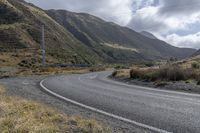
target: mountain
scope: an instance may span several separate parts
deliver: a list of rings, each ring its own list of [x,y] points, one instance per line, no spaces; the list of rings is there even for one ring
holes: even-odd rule
[[[157,39],[152,39],[144,36],[126,27],[123,27],[111,22],[107,22],[97,17],[83,13],[76,13],[63,10],[49,10],[45,11],[32,4],[25,2],[22,0],[0,0],[0,49],[26,49],[31,48],[40,49],[41,31],[41,26],[45,25],[45,36],[47,56],[57,60],[57,62],[68,63],[92,63],[92,64],[105,62],[109,63],[114,62],[114,63],[121,62],[131,63],[134,62],[167,59],[171,57],[175,57],[181,59],[191,55],[196,50],[190,49],[184,49],[175,47]]]
[[[196,56],[200,56],[200,50],[196,51],[192,56],[192,57]]]
[[[128,28],[119,26],[119,25],[113,23],[107,22],[101,19],[91,15],[83,13],[76,13],[63,10],[50,10],[45,12],[50,16],[69,31],[84,44],[89,45],[94,48],[97,53],[108,59],[121,61],[125,60],[127,61],[144,60],[166,59],[170,57],[184,58],[192,54],[196,50],[190,49],[184,49],[175,47],[157,39],[152,39],[144,36]]]
[[[139,33],[142,34],[142,35],[151,39],[157,39],[157,37],[153,35],[153,34],[146,31],[143,31]]]

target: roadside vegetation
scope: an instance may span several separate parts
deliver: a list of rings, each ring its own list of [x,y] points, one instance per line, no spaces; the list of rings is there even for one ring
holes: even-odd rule
[[[183,68],[180,66],[174,65],[170,65],[172,66],[167,66],[156,69],[148,69],[144,70],[138,69],[131,69],[130,72],[130,78],[135,79],[139,79],[147,81],[159,81],[157,80],[166,81],[180,81],[193,80],[197,80],[198,82],[200,74],[199,71],[200,70],[195,70],[191,68]]]
[[[113,72],[112,76],[116,78],[132,79],[136,79],[141,81],[150,82],[163,83],[168,82],[172,82],[183,81],[186,83],[194,83],[198,85],[200,85],[200,59],[198,58],[196,59],[180,61],[166,62],[165,64],[159,65],[155,65],[152,63],[146,63],[144,67],[140,67],[136,66],[129,69],[119,69],[114,72]]]
[[[4,94],[5,90],[1,85],[0,88],[0,131],[4,133],[39,133],[43,132],[48,133],[56,133],[60,132],[65,133],[63,132],[69,133],[73,132],[90,133],[108,133],[110,132],[110,128],[98,122],[94,119],[85,119],[81,117],[77,116],[69,116],[65,114],[58,112],[53,109],[39,103],[32,101],[20,98],[21,97],[7,96]]]
[[[51,66],[54,64],[60,64],[59,60],[57,60],[47,55],[46,58],[46,62],[47,66],[46,67],[42,67],[41,63],[42,61],[41,57],[39,53],[41,53],[39,51],[35,51],[36,53],[33,51],[22,49],[20,50],[8,51],[4,52],[0,52],[0,78],[10,77],[15,76],[37,75],[44,75],[63,74],[68,74],[79,73],[77,74],[89,72],[101,71],[105,70],[104,66],[90,67],[81,68],[75,67],[65,67]],[[67,61],[66,63],[62,63],[64,64],[68,64]]]

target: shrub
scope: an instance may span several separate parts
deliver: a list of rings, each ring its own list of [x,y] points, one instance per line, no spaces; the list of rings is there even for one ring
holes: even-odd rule
[[[168,80],[173,81],[177,81],[184,80],[185,79],[184,70],[183,70],[180,68],[176,66],[173,67],[169,68],[168,68],[166,77],[167,79]]]
[[[199,72],[193,69],[188,69],[186,70],[185,71],[185,78],[188,79],[194,79],[198,80],[199,78]]]
[[[149,62],[144,65],[148,67],[153,67],[154,65],[154,63],[153,62]]]
[[[132,69],[130,72],[130,78],[136,79],[140,79],[148,81],[156,81],[160,80],[163,81],[176,81],[187,80],[194,79],[200,82],[199,78],[200,76],[200,72],[198,70],[190,68],[186,69],[184,69],[180,66],[171,65],[169,66],[163,67],[159,69],[148,69],[144,70],[136,69]]]
[[[135,79],[140,79],[148,81],[153,81],[157,80],[158,76],[158,75],[157,71],[153,69],[143,70],[136,69],[132,69],[130,72],[130,78]]]
[[[112,74],[112,77],[116,77],[118,73],[118,71],[114,71]]]
[[[142,73],[143,72],[138,69],[132,69],[130,72],[130,78],[134,79],[138,79],[144,77],[144,74]]]
[[[149,69],[145,70],[133,69],[130,71],[130,78],[137,79],[143,79],[149,81],[164,80],[173,81],[177,81],[184,80],[185,78],[185,73],[183,69],[177,66],[172,66],[170,67],[166,67],[158,69]],[[188,75],[186,76],[191,77],[195,75],[191,75],[194,73],[188,73]]]
[[[191,64],[192,68],[197,69],[199,69],[200,67],[200,65],[197,63],[195,62]]]
[[[197,85],[200,85],[200,80],[198,80]]]
[[[154,70],[155,71],[146,72],[146,75],[145,73],[143,79],[144,77],[144,80],[150,81],[154,81],[158,80],[159,76],[159,73],[158,72]]]
[[[23,67],[29,68],[34,67],[35,67],[36,63],[36,60],[33,58],[29,59],[23,60],[18,64],[18,66]]]

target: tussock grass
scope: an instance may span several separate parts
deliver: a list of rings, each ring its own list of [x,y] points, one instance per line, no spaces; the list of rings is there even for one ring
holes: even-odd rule
[[[1,84],[0,86],[0,95],[2,95],[5,91],[5,90]]]
[[[21,69],[15,74],[18,75],[22,76],[29,75],[48,75],[63,74],[81,74],[85,73],[90,72],[90,68],[69,68],[53,67],[37,67],[39,68],[27,69]]]
[[[116,70],[112,73],[112,77],[119,78],[129,78],[129,71],[131,70],[127,69],[122,69],[120,70]]]
[[[200,85],[200,70],[199,66],[200,64],[197,62],[194,63],[194,61],[189,64],[188,63],[189,62],[179,63],[173,64],[169,64],[164,66],[156,67],[149,67],[143,68],[135,67],[131,69],[128,70],[124,69],[117,70],[113,72],[112,76],[116,78],[123,78],[138,79],[144,81],[148,81],[152,82],[159,83],[158,86],[162,86],[167,83],[165,82],[174,81],[184,81],[187,83],[191,81]],[[187,67],[186,64],[186,63],[187,63]]]
[[[164,81],[184,81],[193,79],[195,80],[199,80],[200,72],[199,70],[191,68],[184,68],[180,66],[176,65],[170,65],[168,66],[162,67],[158,69],[148,69],[144,70],[138,69],[132,69],[130,72],[130,78],[135,79],[140,79],[150,81],[155,81],[159,80]]]
[[[68,116],[64,114],[58,112],[54,110],[53,109],[39,103],[32,101],[23,99],[18,97],[14,97],[6,96],[3,93],[3,87],[0,87],[0,132],[7,133],[60,133],[70,133],[74,132],[85,133],[109,133],[110,129],[106,126],[101,124],[94,119],[85,119],[81,117],[77,116]]]

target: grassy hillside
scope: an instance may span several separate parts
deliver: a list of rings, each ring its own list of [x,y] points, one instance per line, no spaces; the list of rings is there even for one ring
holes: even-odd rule
[[[174,47],[164,42],[157,39],[151,39],[140,34],[128,28],[119,26],[119,25],[113,23],[107,22],[101,19],[91,15],[82,13],[75,13],[62,10],[47,10],[48,15],[55,19],[58,23],[62,25],[69,31],[79,40],[86,45],[92,48],[98,54],[105,58],[109,61],[126,61],[128,62],[133,61],[167,59],[171,57],[182,58],[187,57],[192,54],[195,50],[191,49],[183,49]]]
[[[0,0],[1,9],[0,10],[0,43],[1,51],[4,50],[20,49],[29,48],[38,50],[40,49],[41,31],[41,26],[44,25],[45,27],[45,37],[47,53],[48,55],[53,57],[56,62],[69,63],[92,63],[99,62],[100,58],[91,50],[89,49],[79,41],[70,33],[66,30],[50,17],[42,10],[34,6],[35,5],[28,4],[21,0]]]

